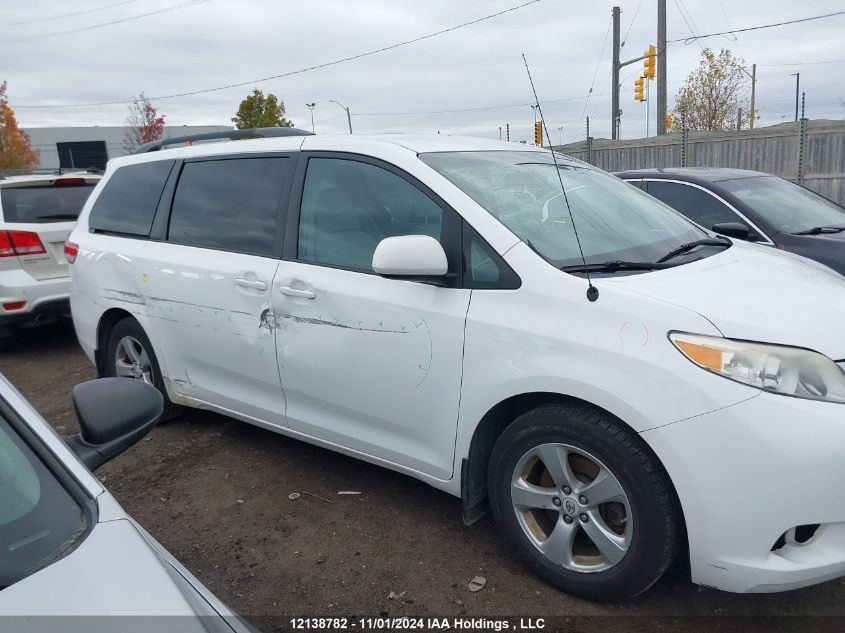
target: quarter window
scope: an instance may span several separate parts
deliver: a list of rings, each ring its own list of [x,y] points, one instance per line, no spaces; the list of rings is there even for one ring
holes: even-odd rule
[[[313,158],[309,160],[304,186],[299,223],[298,256],[300,260],[363,271],[372,272],[372,260],[375,249],[381,240],[387,237],[409,235],[428,235],[440,241],[443,227],[443,211],[440,206],[407,180],[386,169],[371,164],[344,159]]]
[[[149,236],[154,216],[166,181],[175,161],[160,160],[120,167],[111,175],[93,206],[89,218],[89,229],[99,231],[144,237]]]
[[[662,201],[705,228],[710,229],[716,224],[729,222],[746,224],[733,211],[711,194],[696,187],[678,183],[655,181],[649,181],[648,186],[648,193]]]
[[[186,245],[266,256],[273,255],[281,200],[287,177],[289,159],[285,157],[265,157],[261,158],[244,158],[189,162],[184,165],[175,192],[169,221],[168,240]]]

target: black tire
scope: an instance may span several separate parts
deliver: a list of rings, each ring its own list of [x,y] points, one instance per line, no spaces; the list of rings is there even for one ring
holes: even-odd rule
[[[115,324],[108,335],[105,352],[105,367],[107,376],[119,376],[116,366],[116,357],[117,347],[121,340],[128,336],[132,337],[142,345],[150,360],[152,385],[161,393],[164,399],[164,409],[158,423],[166,422],[173,419],[182,413],[183,408],[170,402],[164,383],[161,370],[152,345],[142,326],[133,317],[126,317]]]
[[[510,547],[536,573],[551,584],[569,594],[590,600],[604,602],[623,601],[644,592],[658,580],[672,563],[678,552],[680,536],[680,513],[673,488],[657,459],[637,435],[614,417],[597,408],[581,403],[559,402],[540,406],[522,415],[506,428],[495,444],[488,469],[488,489],[492,512],[500,532]],[[524,455],[545,444],[563,444],[585,451],[599,459],[620,484],[629,504],[634,527],[627,550],[621,560],[607,570],[593,572],[577,571],[551,561],[534,545],[525,532],[512,502],[511,487],[515,471]],[[578,518],[566,520],[578,526]]]

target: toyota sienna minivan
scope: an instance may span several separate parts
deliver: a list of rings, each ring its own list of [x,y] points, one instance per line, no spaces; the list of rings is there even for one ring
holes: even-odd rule
[[[153,150],[114,160],[84,208],[64,250],[72,268],[71,310],[80,343],[101,374],[146,380],[164,394],[169,416],[183,406],[211,410],[416,477],[462,499],[464,520],[470,524],[490,509],[507,545],[539,575],[565,592],[595,600],[623,600],[643,592],[659,579],[681,549],[688,548],[693,582],[734,592],[768,592],[798,588],[845,575],[845,499],[833,482],[845,481],[845,279],[817,263],[708,232],[647,194],[587,164],[532,146],[448,136],[320,136],[288,129],[285,136]]]

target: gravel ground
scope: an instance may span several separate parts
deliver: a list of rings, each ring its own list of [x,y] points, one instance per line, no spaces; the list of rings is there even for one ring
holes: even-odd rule
[[[710,590],[701,591],[690,583],[687,563],[682,557],[650,592],[623,605],[597,605],[565,595],[538,580],[505,550],[489,517],[469,528],[461,523],[460,501],[411,478],[215,414],[191,410],[175,421],[158,427],[148,438],[98,471],[98,476],[128,511],[211,590],[237,612],[264,628],[277,626],[286,615],[327,616],[357,615],[518,616],[568,617],[581,630],[634,630],[644,625],[661,630],[746,630],[755,623],[767,630],[796,627],[817,631],[822,624],[842,628],[845,616],[845,581],[839,580],[787,594],[736,595]],[[13,348],[0,354],[0,369],[59,431],[66,434],[76,429],[70,394],[74,384],[95,377],[93,368],[78,347],[72,327],[65,323],[21,334]],[[477,575],[487,578],[485,589],[470,593],[467,583]],[[825,619],[770,618],[799,615],[839,616]],[[340,490],[361,491],[360,496],[337,495]],[[302,494],[298,500],[288,499],[293,491]],[[731,616],[769,616],[764,619]]]

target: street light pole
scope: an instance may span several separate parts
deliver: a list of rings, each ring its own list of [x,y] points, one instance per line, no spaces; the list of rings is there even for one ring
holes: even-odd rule
[[[310,112],[312,127],[312,133],[315,133],[314,113],[314,109],[316,105],[316,102],[312,103],[306,103],[305,105],[309,108]]]
[[[349,134],[352,135],[352,127],[350,109],[337,101],[332,99],[330,102],[334,102],[346,111],[348,123]]]

